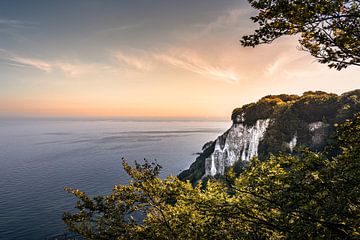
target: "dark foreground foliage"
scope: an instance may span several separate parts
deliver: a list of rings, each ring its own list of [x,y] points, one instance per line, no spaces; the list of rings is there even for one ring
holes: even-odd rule
[[[79,199],[76,213],[65,213],[63,218],[70,230],[90,239],[360,239],[360,113],[351,120],[337,126],[337,143],[333,146],[337,148],[338,154],[330,159],[321,154],[306,150],[299,156],[284,155],[272,156],[266,161],[253,160],[240,176],[235,176],[234,171],[230,170],[224,181],[209,180],[204,190],[199,183],[194,189],[189,182],[184,182],[175,177],[168,177],[164,180],[157,177],[160,169],[159,165],[146,163],[132,167],[124,161],[123,165],[132,180],[126,185],[116,185],[110,195],[91,198],[81,191],[68,188],[66,189]],[[136,221],[133,217],[143,212],[143,221]]]

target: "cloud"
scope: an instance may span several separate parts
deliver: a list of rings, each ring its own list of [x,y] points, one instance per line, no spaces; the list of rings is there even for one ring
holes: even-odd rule
[[[59,61],[61,62],[54,62],[53,64],[53,68],[61,70],[66,75],[69,77],[79,77],[87,75],[97,74],[97,73],[109,70],[111,70],[111,67],[109,66],[99,64],[95,64],[72,62],[63,62]]]
[[[215,79],[230,82],[235,82],[239,80],[239,78],[235,72],[230,69],[225,68],[220,66],[210,64],[197,54],[193,51],[188,49],[172,49],[167,52],[163,53],[155,54],[153,55],[155,59],[162,62],[173,66],[182,69]]]
[[[118,51],[118,52],[114,54],[114,56],[119,64],[123,66],[125,66],[129,68],[133,68],[137,70],[144,71],[146,72],[151,70],[152,68],[151,60],[146,52],[141,52],[140,55],[142,57],[135,56],[137,55],[132,55],[126,54],[120,51]]]
[[[133,50],[132,54],[126,54],[122,51],[118,51],[113,55],[116,59],[120,66],[135,70],[139,72],[147,72],[154,71],[167,65],[204,76],[208,78],[229,82],[235,82],[239,80],[239,75],[230,68],[216,64],[212,64],[197,52],[187,48],[173,48],[161,51],[153,51]]]
[[[233,27],[234,25],[238,25],[240,21],[244,20],[244,16],[250,16],[253,11],[249,8],[240,8],[236,9],[233,9],[229,10],[224,14],[220,16],[219,16],[213,21],[206,25],[205,31],[207,32],[211,32],[212,30],[222,28]]]
[[[192,33],[192,39],[202,38],[203,36],[211,33],[212,34],[217,31],[222,30],[230,30],[231,32],[238,31],[239,29],[243,30],[250,27],[248,23],[244,24],[244,20],[248,21],[249,17],[254,14],[254,10],[249,7],[240,7],[242,8],[231,9],[214,18],[213,20],[205,24],[195,24],[194,26],[197,31]]]
[[[119,32],[133,30],[138,28],[142,26],[146,22],[142,22],[138,23],[130,24],[126,25],[118,26],[115,27],[103,28],[97,31],[99,33],[104,33]]]
[[[32,67],[46,72],[50,72],[52,69],[52,65],[48,62],[33,58],[23,57],[8,51],[4,49],[0,49],[0,58],[6,60],[9,64],[18,66],[23,67]]]
[[[126,54],[122,51],[118,51],[113,55],[122,68],[126,68],[134,70],[141,73],[146,73],[161,68],[164,64],[204,76],[208,78],[229,82],[236,82],[240,79],[238,75],[231,67],[212,63],[195,51],[187,48],[173,48],[162,52],[156,51],[145,51],[137,50],[132,54]],[[8,64],[20,67],[30,67],[48,73],[53,73],[56,71],[60,71],[69,77],[80,77],[85,75],[96,74],[100,72],[113,72],[117,69],[113,66],[101,64],[89,63],[84,63],[72,60],[72,61],[53,60],[49,61],[41,59],[21,56],[2,49],[0,49],[0,58],[6,60]]]
[[[229,9],[219,12],[211,14],[210,18],[205,22],[198,22],[191,25],[180,31],[178,29],[174,30],[174,35],[180,40],[185,42],[192,43],[196,42],[204,44],[204,42],[212,42],[215,40],[222,41],[226,39],[232,40],[233,38],[236,42],[241,35],[254,29],[250,23],[251,22],[250,17],[255,14],[253,9],[249,5],[240,7]],[[234,39],[234,32],[240,34]]]
[[[0,18],[0,35],[3,35],[11,37],[14,41],[21,42],[26,40],[25,33],[27,31],[33,31],[36,26],[38,25],[37,23],[20,21],[21,20],[8,19]]]
[[[29,58],[27,58],[16,56],[14,56],[8,59],[8,60],[13,63],[17,64],[18,66],[31,67],[47,72],[51,72],[53,68],[52,64],[46,62],[41,60]]]
[[[31,28],[35,25],[34,23],[21,21],[20,20],[8,19],[0,18],[0,29],[9,28],[18,28],[16,29],[23,28],[21,29],[27,28]]]
[[[57,61],[47,61],[35,58],[25,57],[15,54],[3,49],[0,49],[0,57],[8,62],[8,64],[19,67],[28,67],[40,70],[44,72],[49,73],[59,70],[69,77],[79,77],[85,75],[93,74],[103,70],[107,70],[111,67],[103,65],[97,64],[81,63],[74,61],[70,62],[55,60]]]
[[[307,53],[300,51],[294,49],[293,46],[289,45],[290,46],[284,46],[282,50],[278,49],[280,52],[264,66],[265,71],[264,72],[264,77],[267,78],[272,78],[277,75],[280,74],[294,70],[301,66],[301,67],[304,71],[307,67],[309,67],[312,62]],[[287,42],[286,40],[282,42]]]

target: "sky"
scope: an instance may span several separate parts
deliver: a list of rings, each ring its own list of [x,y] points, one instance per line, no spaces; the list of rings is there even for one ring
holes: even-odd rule
[[[241,36],[251,33],[257,27],[249,18],[256,14],[246,0],[181,0],[64,0],[60,1],[38,0],[0,0],[0,116],[37,116],[156,117],[209,118],[229,118],[232,110],[245,104],[256,101],[263,96],[271,94],[299,94],[311,90],[320,90],[340,94],[360,87],[360,67],[350,67],[339,72],[319,63],[306,52],[298,50],[297,36],[279,38],[270,45],[262,45],[255,48],[243,48],[239,42]]]

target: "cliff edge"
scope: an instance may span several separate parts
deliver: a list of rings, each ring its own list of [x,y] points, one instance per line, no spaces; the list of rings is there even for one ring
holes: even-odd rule
[[[331,137],[334,132],[334,125],[352,117],[356,113],[360,111],[360,89],[339,95],[320,91],[313,91],[305,92],[302,96],[282,94],[280,95],[269,95],[262,98],[257,102],[248,104],[233,110],[231,117],[233,123],[230,129],[213,141],[206,143],[201,154],[196,159],[189,169],[182,172],[178,177],[182,180],[190,180],[193,184],[202,178],[209,176],[223,175],[227,168],[236,164],[246,165],[253,157],[257,157],[261,160],[266,160],[270,154],[276,154],[280,152],[287,153],[295,153],[306,147],[316,151],[320,151],[324,149],[326,145],[331,144]]]

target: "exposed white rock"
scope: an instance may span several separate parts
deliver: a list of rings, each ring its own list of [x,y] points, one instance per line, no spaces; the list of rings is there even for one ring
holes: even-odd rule
[[[226,167],[232,166],[235,162],[239,160],[246,161],[250,161],[251,158],[258,155],[258,149],[259,143],[263,137],[267,128],[270,123],[270,119],[265,119],[267,120],[259,119],[254,126],[246,126],[241,123],[239,124],[234,124],[229,130],[226,137],[225,142],[220,137],[216,140],[214,152],[212,153],[210,157],[205,160],[205,175],[209,175],[213,176],[217,174],[224,174]]]
[[[211,168],[210,173],[212,176],[216,175],[217,169],[216,171],[214,156],[211,156]]]
[[[309,124],[309,130],[312,135],[312,144],[315,146],[320,145],[323,143],[326,133],[326,128],[330,125],[320,121],[318,122],[314,122]]]
[[[289,148],[292,153],[297,143],[297,137],[296,133],[290,142],[286,144],[288,148]]]
[[[316,131],[318,129],[325,127],[326,124],[324,122],[320,121],[318,122],[314,122],[309,124],[309,131],[312,132]]]

